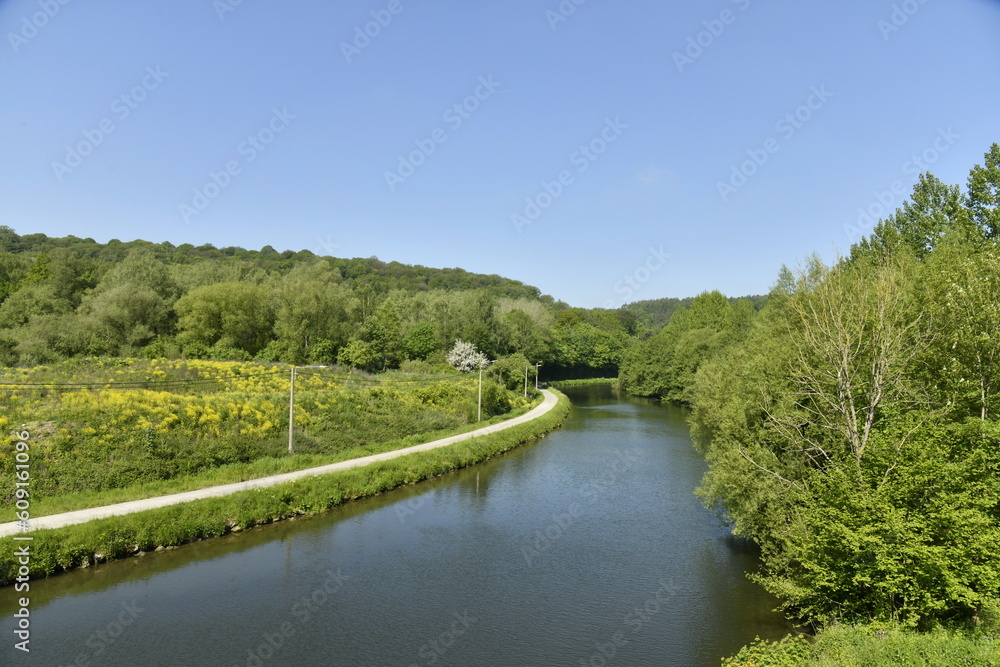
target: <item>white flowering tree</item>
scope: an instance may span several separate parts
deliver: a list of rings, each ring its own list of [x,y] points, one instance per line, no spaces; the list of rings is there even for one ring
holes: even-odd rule
[[[474,344],[458,340],[457,341],[447,356],[447,362],[461,372],[468,372],[486,367],[489,362],[488,358],[476,348]]]

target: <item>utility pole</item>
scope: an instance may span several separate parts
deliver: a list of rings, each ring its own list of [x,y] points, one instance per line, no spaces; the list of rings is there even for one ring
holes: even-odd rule
[[[297,368],[328,368],[324,365],[320,365],[297,367],[293,365],[291,370],[289,408],[289,421],[288,444],[288,453],[293,455],[294,409],[294,389],[296,373]]]
[[[482,390],[482,377],[483,369],[490,364],[494,363],[496,360],[491,360],[480,366],[479,373],[479,381],[478,400],[478,404],[477,421],[481,421]]]

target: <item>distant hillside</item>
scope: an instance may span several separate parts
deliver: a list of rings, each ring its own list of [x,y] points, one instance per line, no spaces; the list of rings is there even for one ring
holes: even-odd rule
[[[694,297],[680,298],[665,298],[639,301],[626,304],[623,309],[633,312],[644,327],[654,331],[661,329],[669,322],[672,315],[680,307],[689,308]],[[756,310],[760,311],[767,299],[767,295],[751,295],[743,297],[729,297],[730,303],[741,298],[746,298],[753,302]]]
[[[430,371],[442,365],[458,340],[469,343],[493,361],[489,377],[523,386],[525,369],[544,366],[544,378],[614,376],[624,351],[637,339],[636,318],[625,311],[572,309],[524,283],[495,275],[480,275],[456,268],[437,269],[376,259],[321,257],[307,250],[279,252],[268,245],[258,251],[235,247],[111,240],[107,244],[77,237],[51,238],[43,234],[21,235],[0,225],[0,366],[36,366],[73,358],[98,356],[259,361],[347,366],[373,372],[405,366]]]
[[[169,265],[188,265],[209,262],[228,264],[240,263],[256,267],[271,275],[283,276],[299,265],[314,262],[321,257],[308,250],[279,252],[268,245],[259,250],[249,250],[234,246],[217,248],[209,243],[195,247],[191,244],[174,245],[168,242],[156,243],[140,240],[125,242],[113,239],[106,244],[97,243],[94,239],[71,236],[59,238],[38,234],[17,235],[10,227],[0,227],[0,251],[32,258],[42,254],[50,255],[68,252],[78,260],[87,260],[96,280],[112,265],[121,261],[134,249],[146,249],[158,260]],[[331,266],[339,271],[345,284],[354,290],[369,284],[378,295],[394,290],[412,291],[489,289],[494,295],[515,299],[538,299],[542,297],[540,289],[497,275],[474,274],[459,268],[436,268],[381,261],[377,257],[352,259],[324,257]],[[0,266],[0,299],[7,295],[3,292],[4,271]]]

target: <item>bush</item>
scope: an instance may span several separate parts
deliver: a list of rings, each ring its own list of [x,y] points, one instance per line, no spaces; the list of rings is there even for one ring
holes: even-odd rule
[[[810,642],[800,635],[789,635],[778,641],[761,640],[758,636],[752,644],[741,649],[739,653],[734,657],[723,660],[723,667],[795,667],[815,656]]]
[[[336,363],[337,359],[338,348],[336,344],[329,340],[323,340],[319,341],[312,345],[309,352],[310,356],[310,363],[317,364],[332,365]]]
[[[271,363],[280,361],[283,357],[287,350],[287,346],[283,343],[278,341],[272,341],[267,345],[254,357],[255,361],[266,363]]]
[[[534,381],[537,369],[528,360],[523,354],[518,353],[498,359],[492,366],[504,387],[513,391],[523,391],[525,380],[525,370],[528,370],[528,382],[532,390],[534,389]]]
[[[482,390],[482,413],[484,418],[488,416],[493,416],[505,413],[510,410],[511,406],[510,397],[506,389],[494,381],[490,380],[484,378]]]
[[[217,361],[250,361],[251,355],[245,351],[234,347],[216,345],[209,349],[208,358]]]

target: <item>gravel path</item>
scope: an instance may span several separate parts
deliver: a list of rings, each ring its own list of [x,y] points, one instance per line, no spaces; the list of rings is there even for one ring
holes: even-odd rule
[[[268,487],[311,476],[316,476],[349,469],[395,458],[409,454],[443,447],[478,436],[494,433],[537,418],[550,411],[557,403],[557,397],[551,391],[543,390],[544,398],[542,404],[525,414],[515,418],[466,433],[410,447],[312,468],[235,483],[186,492],[52,515],[30,519],[29,530],[51,529],[78,524],[97,519],[134,513],[202,499],[225,496],[243,491]],[[24,532],[18,521],[0,524],[0,538]]]

